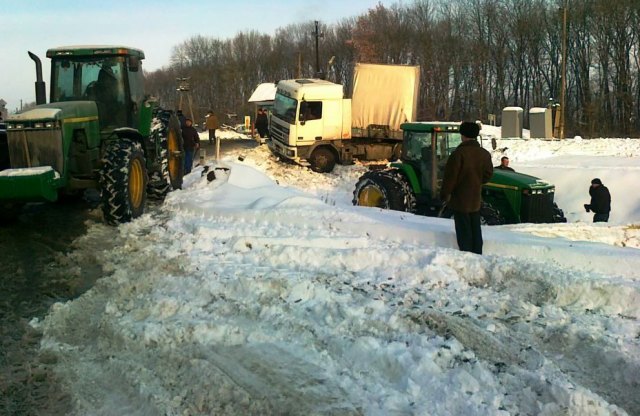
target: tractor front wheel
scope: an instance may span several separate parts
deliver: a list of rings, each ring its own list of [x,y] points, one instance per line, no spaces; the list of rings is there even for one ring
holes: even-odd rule
[[[100,172],[100,181],[102,208],[105,221],[113,225],[129,221],[141,215],[144,211],[146,200],[147,172],[145,158],[140,144],[128,139],[122,139],[109,143],[102,161],[103,165]]]
[[[361,206],[375,207],[393,210],[411,212],[415,212],[416,208],[416,198],[409,184],[406,180],[403,175],[396,170],[381,170],[367,172],[361,176],[356,185],[354,192],[353,204]]]
[[[492,205],[488,203],[483,201],[480,211],[481,220],[481,224],[486,225],[501,225],[505,224],[505,220],[497,209],[495,209]]]

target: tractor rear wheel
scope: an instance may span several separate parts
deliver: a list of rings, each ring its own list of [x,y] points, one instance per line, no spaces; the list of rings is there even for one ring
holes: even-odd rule
[[[129,139],[122,139],[109,143],[102,161],[103,165],[100,172],[100,181],[102,208],[105,221],[113,225],[129,221],[141,215],[144,211],[146,200],[147,175],[145,158],[140,144]]]
[[[160,148],[159,161],[155,170],[151,171],[147,191],[150,198],[159,199],[163,199],[169,191],[181,188],[184,174],[184,151],[180,125],[178,118],[170,111],[159,109],[152,122],[152,134],[154,143]]]
[[[400,211],[412,212],[416,212],[416,198],[408,182],[400,172],[394,169],[388,170],[380,170],[367,172],[361,176],[356,185],[354,193],[353,205],[375,207]]]
[[[326,147],[317,147],[312,153],[309,159],[310,167],[313,171],[321,173],[328,173],[332,171],[335,166],[336,162],[336,156],[332,150]]]

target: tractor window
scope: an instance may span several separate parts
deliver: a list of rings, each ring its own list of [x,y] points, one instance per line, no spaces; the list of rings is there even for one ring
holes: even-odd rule
[[[404,159],[409,160],[417,161],[421,160],[423,155],[425,151],[431,148],[431,133],[419,132],[414,132],[407,131],[405,134],[405,142],[406,146],[404,146],[403,151],[405,152]]]
[[[52,62],[52,81],[51,102],[66,101],[95,101],[98,108],[101,126],[112,125],[123,126],[127,125],[127,116],[125,104],[125,86],[123,73],[124,67],[124,57],[105,57],[100,59],[92,58],[73,58],[57,59]]]
[[[460,134],[456,132],[454,133],[450,132],[446,133],[444,132],[440,132],[436,134],[437,151],[436,155],[438,160],[444,160],[448,158],[451,154],[458,146],[462,142]]]

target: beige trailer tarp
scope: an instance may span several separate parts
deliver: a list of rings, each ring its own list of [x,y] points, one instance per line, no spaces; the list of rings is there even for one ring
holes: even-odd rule
[[[416,120],[420,70],[420,66],[364,64],[355,65],[352,101],[352,127],[365,129],[370,125],[380,125],[389,126],[391,130],[400,130],[400,125],[405,122],[412,122]]]

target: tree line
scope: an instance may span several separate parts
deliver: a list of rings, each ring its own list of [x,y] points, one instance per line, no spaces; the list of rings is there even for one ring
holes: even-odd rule
[[[640,124],[640,0],[417,0],[410,4],[398,4],[388,7],[379,4],[360,15],[344,19],[332,25],[321,24],[322,36],[319,41],[320,68],[327,79],[344,85],[347,94],[351,87],[354,62],[420,65],[421,81],[418,120],[487,120],[489,114],[496,114],[499,120],[503,107],[518,106],[527,110],[532,107],[545,107],[560,100],[562,74],[563,28],[566,28],[566,69],[565,112],[567,136],[600,137],[637,136]],[[166,67],[146,74],[147,89],[159,98],[164,105],[174,109],[179,99],[175,78],[189,77],[194,111],[199,122],[207,110],[214,110],[224,123],[228,113],[252,114],[253,107],[246,102],[258,83],[311,76],[316,73],[314,21],[281,27],[272,35],[252,31],[240,32],[228,40],[200,35],[190,38],[173,47],[170,64]],[[563,19],[563,7],[566,7],[566,27]]]

